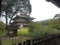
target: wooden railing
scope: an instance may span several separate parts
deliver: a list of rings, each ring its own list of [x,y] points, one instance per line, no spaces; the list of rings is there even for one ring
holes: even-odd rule
[[[28,39],[26,41],[23,41],[23,42],[18,42],[18,44],[15,43],[12,43],[12,45],[60,45],[60,33],[59,34],[53,34],[53,35],[46,36],[42,38],[36,38],[36,39]],[[56,41],[59,40],[58,42],[59,44],[57,44],[57,42]],[[2,45],[2,43],[0,45]],[[0,40],[0,41],[2,41]],[[3,39],[4,39],[4,38]],[[8,38],[9,39],[9,38]],[[55,44],[56,43],[56,44]]]

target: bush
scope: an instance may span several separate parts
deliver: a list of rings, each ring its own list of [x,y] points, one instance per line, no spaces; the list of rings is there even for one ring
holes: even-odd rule
[[[47,28],[46,30],[48,36],[49,35],[60,33],[60,30],[55,29],[51,28]]]
[[[0,30],[0,36],[6,36],[6,30]]]
[[[37,28],[33,30],[34,31],[30,33],[30,35],[32,39],[35,38],[36,39],[37,38],[41,38],[45,36],[46,35],[46,31],[45,28],[41,27],[39,28]]]
[[[24,35],[24,36],[29,34],[29,28],[21,28],[17,30],[18,35]]]
[[[39,25],[38,23],[32,23],[30,29],[31,27],[32,32],[30,32],[30,35],[32,39],[36,38],[40,38],[50,35],[58,33],[58,30],[56,30],[47,26],[47,27]]]
[[[0,31],[3,30],[5,30],[5,26],[7,26],[2,22],[0,20]]]

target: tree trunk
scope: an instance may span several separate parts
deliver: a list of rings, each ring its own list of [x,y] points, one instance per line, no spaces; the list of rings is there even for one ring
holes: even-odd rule
[[[12,15],[12,16],[9,23],[10,24],[12,19],[17,12],[19,10],[16,10]]]
[[[6,35],[8,36],[9,35],[8,26],[8,20],[7,11],[6,13],[6,18],[5,16],[6,22],[6,31],[7,31]]]
[[[7,31],[8,22],[7,15],[7,11],[6,13],[6,29]]]

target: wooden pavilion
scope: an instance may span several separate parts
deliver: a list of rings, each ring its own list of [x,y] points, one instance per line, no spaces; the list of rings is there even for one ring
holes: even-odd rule
[[[17,15],[14,19],[13,17],[13,22],[11,24],[14,29],[26,27],[28,27],[30,22],[33,22],[31,21],[35,18],[33,18],[28,15],[24,16],[20,15],[20,16]]]

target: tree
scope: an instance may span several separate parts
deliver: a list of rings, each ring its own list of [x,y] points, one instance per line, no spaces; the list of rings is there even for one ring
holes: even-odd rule
[[[60,14],[56,14],[53,19],[49,21],[49,25],[50,27],[55,29],[60,30]]]
[[[37,29],[38,27],[38,30],[41,26],[42,28],[41,24],[35,22],[31,22],[29,25],[30,31],[33,32],[33,30]]]
[[[2,11],[1,16],[5,17],[6,19],[6,28],[8,24],[8,18],[10,18],[10,20],[9,24],[10,24],[14,16],[18,14],[16,13],[19,13],[25,15],[30,15],[31,11],[31,7],[30,2],[29,0],[3,0],[2,3]],[[4,13],[5,13],[5,14],[4,15]]]
[[[35,22],[31,22],[30,25],[30,35],[32,39],[42,38],[43,37],[48,35],[49,34],[49,30],[47,29],[48,28],[43,26],[39,23]],[[51,32],[51,31],[50,30],[50,32]]]
[[[54,17],[54,19],[60,19],[60,14],[56,14]]]

